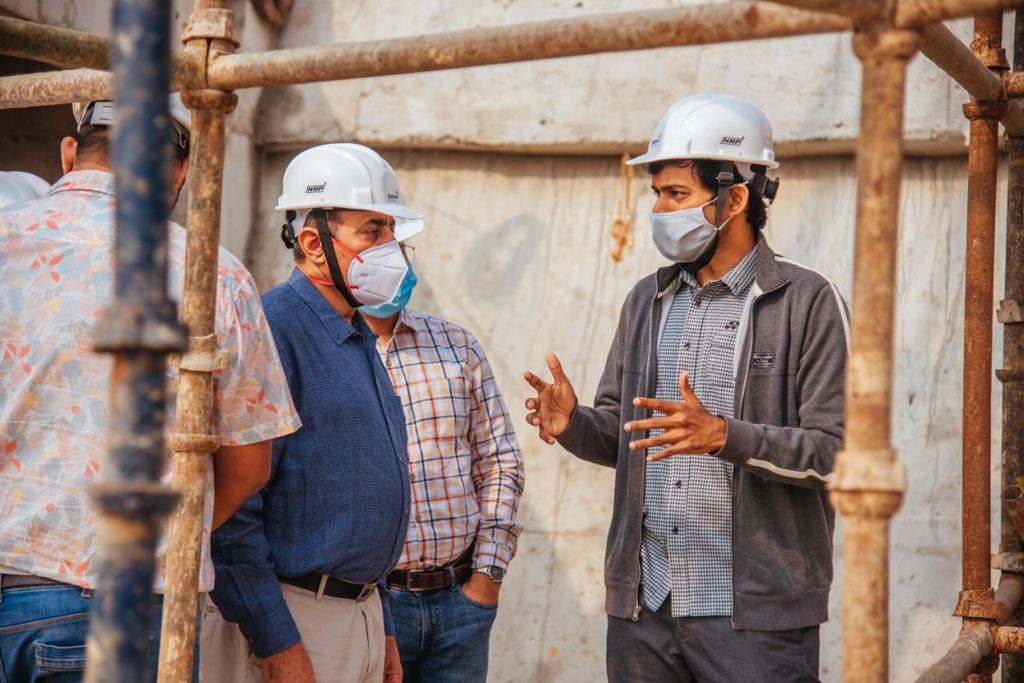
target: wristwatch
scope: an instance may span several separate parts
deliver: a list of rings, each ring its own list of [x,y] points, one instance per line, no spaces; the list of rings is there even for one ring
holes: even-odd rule
[[[496,566],[484,566],[472,569],[474,573],[484,573],[493,583],[502,583],[505,574],[505,570]]]

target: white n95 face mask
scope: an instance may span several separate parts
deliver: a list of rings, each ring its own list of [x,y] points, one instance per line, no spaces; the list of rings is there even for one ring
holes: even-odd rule
[[[719,231],[727,224],[731,217],[717,227],[708,222],[703,209],[715,201],[711,200],[703,205],[673,212],[649,214],[653,241],[661,254],[668,260],[688,266],[693,265],[697,270],[707,264],[717,247]]]
[[[353,258],[348,270],[347,283],[349,289],[356,300],[367,306],[377,306],[390,302],[396,295],[406,275],[408,264],[397,239],[386,243],[372,247],[356,254],[352,254]]]

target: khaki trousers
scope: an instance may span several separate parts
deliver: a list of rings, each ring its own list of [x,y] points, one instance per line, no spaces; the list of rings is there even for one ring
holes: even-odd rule
[[[286,584],[280,584],[284,597],[301,636],[303,645],[311,659],[317,683],[380,683],[383,679],[385,642],[381,597],[377,590],[362,602],[326,596],[319,598],[312,592]],[[208,597],[203,610],[200,655],[201,683],[262,683],[261,659],[252,653],[246,640],[237,625],[226,621]]]

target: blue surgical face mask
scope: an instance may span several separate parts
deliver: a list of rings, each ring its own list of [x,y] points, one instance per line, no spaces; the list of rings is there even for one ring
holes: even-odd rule
[[[387,318],[404,309],[410,299],[417,282],[417,280],[411,264],[409,264],[406,274],[397,292],[391,301],[375,306],[361,306],[358,312],[377,318]]]

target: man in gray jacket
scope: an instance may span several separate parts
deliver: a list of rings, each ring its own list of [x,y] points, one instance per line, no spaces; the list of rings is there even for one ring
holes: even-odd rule
[[[630,161],[648,166],[656,199],[651,218],[652,234],[659,251],[674,264],[640,281],[626,298],[593,408],[581,406],[555,355],[547,356],[553,383],[525,373],[537,395],[527,400],[528,421],[548,443],[557,443],[584,460],[616,468],[613,517],[608,538],[605,569],[609,680],[614,681],[817,681],[819,625],[826,620],[832,569],[833,512],[825,491],[844,433],[844,377],[849,331],[846,306],[834,285],[820,274],[774,254],[760,233],[778,184],[765,171],[775,167],[770,125],[758,108],[739,98],[696,94],[674,103],[656,128],[647,153]]]

